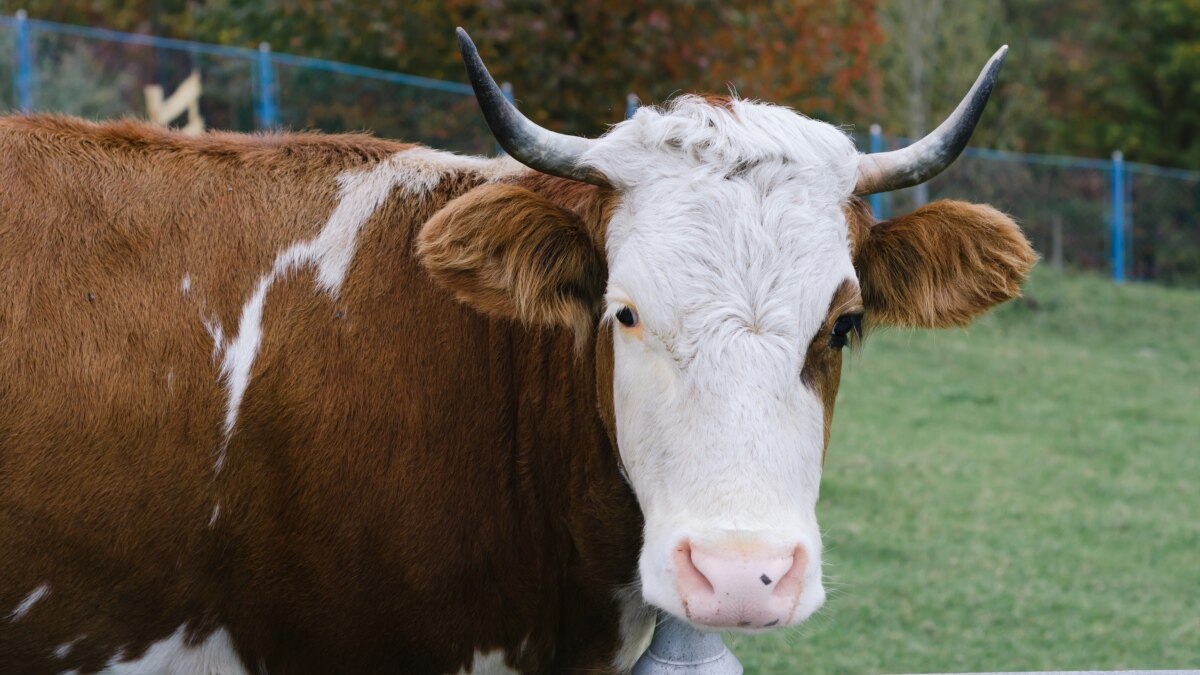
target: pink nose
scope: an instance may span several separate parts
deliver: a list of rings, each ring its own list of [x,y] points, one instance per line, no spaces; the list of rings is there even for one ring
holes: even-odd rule
[[[676,585],[689,620],[704,625],[723,628],[767,628],[788,623],[803,589],[803,580],[808,557],[802,546],[781,554],[777,551],[767,553],[747,551],[742,547],[731,548],[694,546],[685,539],[672,553],[676,571]]]

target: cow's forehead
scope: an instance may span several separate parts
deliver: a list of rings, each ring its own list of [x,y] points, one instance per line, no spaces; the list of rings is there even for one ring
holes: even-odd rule
[[[796,349],[806,343],[825,321],[833,294],[844,281],[855,277],[844,216],[839,209],[797,217],[792,209],[767,205],[763,214],[743,214],[741,221],[723,221],[719,224],[657,221],[662,227],[652,227],[653,219],[632,228],[619,253],[610,253],[609,302],[634,304],[647,328],[672,345],[675,356],[688,362],[708,345],[721,350],[740,334],[756,335],[756,342],[776,342],[782,351],[799,354]],[[636,210],[624,204],[613,217],[620,220],[623,209]]]
[[[851,141],[838,129],[775,106],[736,101],[723,108],[698,99],[686,99],[666,111],[648,112],[613,130],[604,142],[627,146],[619,153],[595,152],[596,162],[626,162],[640,153],[643,161],[628,165],[621,203],[609,224],[607,243],[611,285],[610,295],[637,303],[648,326],[681,336],[744,328],[756,333],[805,340],[823,319],[831,294],[844,279],[853,275],[843,206],[853,188],[857,156]]]
[[[665,108],[642,107],[632,118],[615,126],[583,156],[583,162],[599,170],[620,188],[635,189],[670,176],[700,180],[735,177],[754,165],[775,162],[792,166],[790,174],[809,178],[813,193],[844,200],[854,188],[858,156],[852,141],[843,131],[829,124],[808,118],[785,107],[737,99],[716,101],[694,96],[682,96]]]

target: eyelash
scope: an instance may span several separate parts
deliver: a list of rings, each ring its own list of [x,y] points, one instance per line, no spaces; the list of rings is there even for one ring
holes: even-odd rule
[[[861,326],[862,316],[861,312],[854,314],[844,314],[837,319],[832,330],[830,337],[829,346],[836,350],[840,350],[845,347],[851,342],[851,338],[861,339],[862,335],[862,330]]]

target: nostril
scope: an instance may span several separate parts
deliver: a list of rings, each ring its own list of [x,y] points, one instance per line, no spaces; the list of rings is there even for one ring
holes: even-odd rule
[[[673,552],[673,561],[675,565],[678,585],[683,595],[693,595],[698,593],[708,595],[715,593],[714,586],[707,576],[697,567],[693,559],[693,551],[690,541],[684,540]]]
[[[772,581],[770,577],[769,577],[765,574],[764,574],[760,576],[760,581],[765,585],[770,585]]]
[[[808,565],[808,557],[804,548],[798,546],[793,551],[791,564],[784,575],[778,580],[772,591],[775,596],[795,598],[803,588],[804,579]]]

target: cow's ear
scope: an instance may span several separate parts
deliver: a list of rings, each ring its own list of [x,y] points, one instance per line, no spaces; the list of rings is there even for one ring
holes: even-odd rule
[[[606,278],[605,260],[577,215],[520,186],[499,184],[479,187],[448,203],[423,225],[417,240],[417,255],[433,277],[463,301],[488,314],[513,318],[526,323],[568,327],[583,341],[594,332]]]
[[[1037,258],[1029,243],[1012,219],[992,207],[955,201],[939,201],[924,206],[905,216],[860,229],[866,237],[856,248],[855,262],[867,315],[873,324],[918,327],[940,327],[963,326],[990,307],[1020,295],[1020,286]]]

